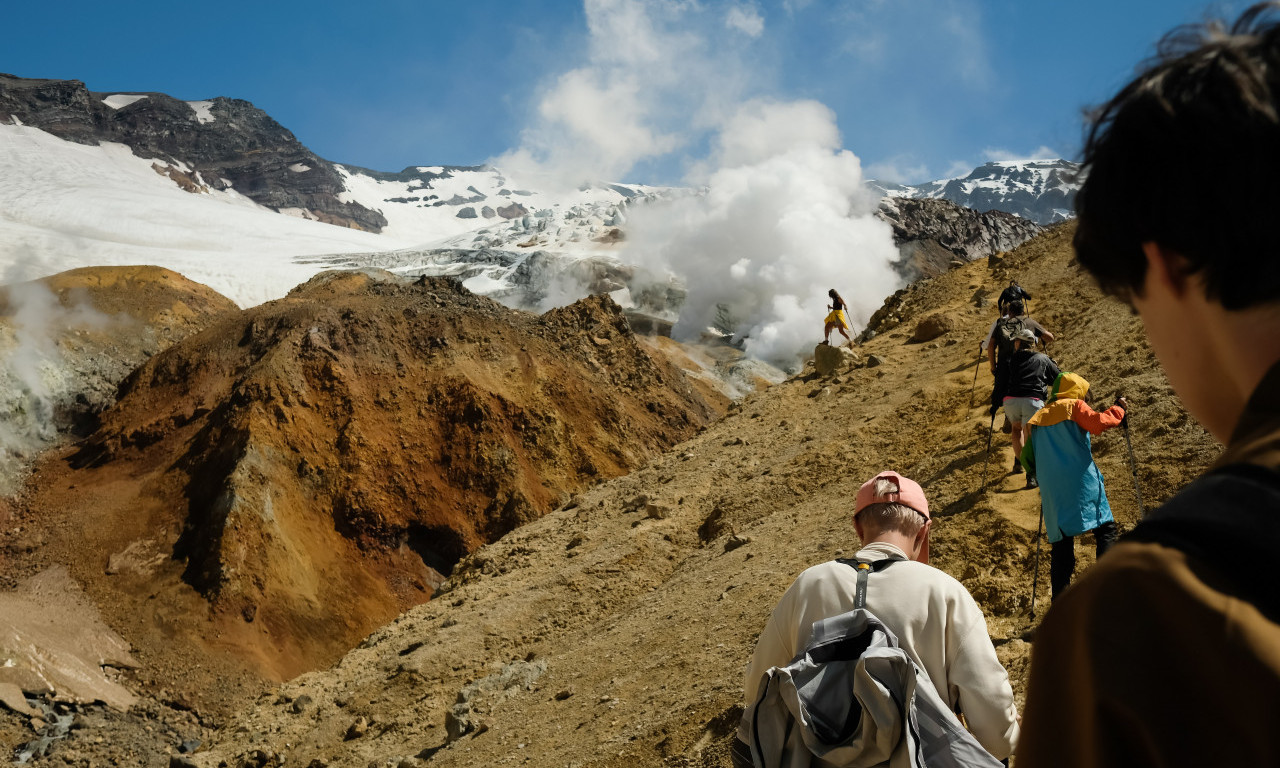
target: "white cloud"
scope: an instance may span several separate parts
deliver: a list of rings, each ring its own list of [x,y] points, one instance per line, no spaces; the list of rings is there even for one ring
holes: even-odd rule
[[[764,19],[756,8],[748,5],[735,5],[729,9],[725,21],[727,28],[735,29],[751,37],[756,38],[760,37],[764,31]]]
[[[744,103],[724,126],[717,138],[712,160],[718,167],[729,168],[758,164],[778,155],[801,148],[839,148],[840,135],[836,125],[836,116],[827,106],[812,100],[781,102],[765,100],[753,100]]]
[[[973,171],[975,164],[970,161],[964,160],[956,160],[951,163],[946,170],[941,178],[946,179],[958,178],[966,176]]]
[[[904,184],[911,184],[932,181],[927,165],[912,156],[895,156],[866,166],[866,174],[869,179]]]
[[[988,54],[986,41],[981,29],[981,8],[977,4],[948,2],[949,10],[942,18],[944,35],[949,38],[949,48],[954,53],[953,64],[957,73],[968,85],[981,89],[989,88],[993,80],[993,73]]]
[[[1059,151],[1043,145],[1030,152],[1015,152],[1000,148],[988,148],[983,151],[983,156],[986,161],[991,162],[1018,161],[1059,159],[1063,156]]]
[[[893,3],[882,0],[860,0],[832,5],[825,23],[840,31],[839,53],[864,68],[921,68],[929,71],[932,78],[958,83],[969,89],[985,90],[991,87],[994,79],[988,44],[982,26],[983,5],[975,0],[899,0]]]
[[[521,133],[521,146],[489,161],[517,181],[551,190],[573,188],[586,181],[620,180],[639,163],[669,155],[696,142],[727,113],[750,78],[723,39],[710,31],[724,29],[722,16],[713,16],[698,4],[671,0],[584,0],[590,40],[585,63],[561,75],[545,87],[530,125]]]

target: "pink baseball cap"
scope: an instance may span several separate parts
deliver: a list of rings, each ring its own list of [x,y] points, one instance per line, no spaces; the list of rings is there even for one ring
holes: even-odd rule
[[[862,485],[856,495],[854,516],[869,505],[880,503],[899,503],[920,513],[927,520],[931,520],[928,504],[923,490],[919,484],[892,471],[884,471]],[[899,492],[876,496],[874,490],[875,480],[888,479],[897,484]],[[929,563],[929,539],[927,535],[916,560],[922,563]]]
[[[879,503],[899,503],[920,512],[926,519],[930,519],[929,507],[923,490],[919,484],[892,471],[884,471],[862,485],[857,493],[854,516],[868,505]],[[896,483],[900,491],[878,497],[874,495],[875,480],[887,479]]]

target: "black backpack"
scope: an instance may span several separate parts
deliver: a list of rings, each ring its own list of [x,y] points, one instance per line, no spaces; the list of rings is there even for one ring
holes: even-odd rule
[[[1014,340],[1019,331],[1027,327],[1023,317],[1002,317],[997,322],[993,336],[997,351],[997,360],[1002,363],[1008,362],[1013,352]]]
[[[1275,549],[1280,537],[1280,471],[1249,464],[1231,464],[1213,470],[1194,481],[1170,501],[1152,518],[1141,521],[1122,541],[1154,543],[1180,550],[1190,558],[1203,564],[1225,579],[1225,584],[1214,584],[1217,588],[1251,604],[1273,622],[1280,623],[1280,599],[1275,588]],[[1233,510],[1229,516],[1217,511],[1224,506]]]

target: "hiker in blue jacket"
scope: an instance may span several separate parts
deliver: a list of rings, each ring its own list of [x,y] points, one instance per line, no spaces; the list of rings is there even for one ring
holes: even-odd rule
[[[1085,401],[1090,384],[1077,374],[1063,371],[1053,384],[1049,403],[1030,419],[1030,437],[1020,457],[1029,474],[1034,474],[1039,482],[1045,526],[1051,546],[1050,580],[1054,599],[1068,586],[1075,569],[1074,537],[1091,530],[1095,531],[1097,557],[1101,557],[1116,540],[1118,533],[1105,492],[1102,475],[1092,458],[1090,435],[1099,434],[1122,423],[1126,403],[1123,398],[1103,412],[1093,411]]]

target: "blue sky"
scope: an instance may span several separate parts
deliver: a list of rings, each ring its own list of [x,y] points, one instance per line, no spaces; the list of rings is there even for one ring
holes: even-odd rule
[[[715,121],[698,118],[720,94],[734,103],[750,99],[815,100],[833,110],[844,147],[860,157],[869,176],[916,182],[943,177],[993,158],[1050,154],[1074,157],[1079,147],[1082,108],[1099,102],[1123,83],[1165,30],[1211,13],[1232,16],[1246,3],[1179,0],[1077,0],[1071,3],[1024,0],[588,0],[450,0],[371,0],[365,3],[226,0],[217,4],[138,1],[115,4],[76,0],[57,4],[18,3],[5,11],[8,33],[0,54],[0,70],[17,76],[80,79],[95,91],[160,91],[188,101],[223,96],[249,100],[279,121],[317,154],[334,161],[394,172],[410,165],[480,164],[530,142],[531,131],[548,128],[548,93],[561,93],[567,73],[607,72],[611,99],[621,90],[642,107],[610,101],[609,118],[618,113],[652,130],[653,150],[627,154],[606,167],[635,183],[677,183],[712,150]],[[630,33],[651,12],[658,18],[644,42],[671,59],[659,97],[644,93],[647,56]],[[618,135],[635,126],[620,117]]]

